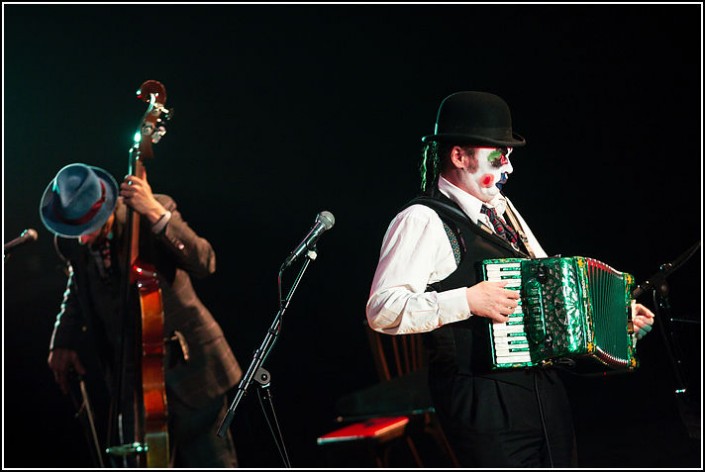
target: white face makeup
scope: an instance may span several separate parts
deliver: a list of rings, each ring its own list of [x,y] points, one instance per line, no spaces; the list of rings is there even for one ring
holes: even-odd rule
[[[507,180],[509,174],[513,172],[513,168],[508,158],[512,151],[512,148],[479,147],[475,149],[475,156],[477,159],[477,168],[474,173],[468,171],[469,177],[466,181],[471,194],[472,194],[484,202],[488,202],[500,193],[501,187]]]

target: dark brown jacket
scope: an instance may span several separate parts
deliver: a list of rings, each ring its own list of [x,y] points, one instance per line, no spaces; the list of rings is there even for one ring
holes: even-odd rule
[[[171,212],[172,216],[164,231],[157,235],[153,234],[145,218],[141,218],[139,261],[152,265],[158,274],[164,310],[164,336],[171,339],[177,330],[186,342],[189,361],[176,361],[175,349],[169,349],[165,376],[168,389],[189,405],[199,407],[233,387],[241,379],[242,371],[229,346],[219,325],[195,293],[190,277],[202,278],[215,272],[215,254],[209,242],[195,233],[183,219],[171,197],[164,195],[155,195],[158,201]],[[70,266],[68,285],[51,340],[50,348],[76,348],[83,332],[92,333],[98,349],[108,366],[121,364],[115,359],[121,336],[121,270],[113,270],[107,275],[101,274],[98,259],[84,246],[78,245],[77,240],[59,239],[57,247]],[[124,257],[120,252],[127,213],[124,205],[119,203],[116,212],[116,221],[111,242],[112,268],[124,265]],[[179,343],[169,343],[172,348]]]

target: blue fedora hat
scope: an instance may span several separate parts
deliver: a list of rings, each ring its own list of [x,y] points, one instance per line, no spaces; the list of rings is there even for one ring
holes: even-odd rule
[[[116,206],[118,193],[118,185],[114,178],[105,170],[80,163],[65,165],[47,187],[42,197],[40,205],[40,218],[47,229],[58,236],[69,237],[78,237],[98,230],[109,218]]]

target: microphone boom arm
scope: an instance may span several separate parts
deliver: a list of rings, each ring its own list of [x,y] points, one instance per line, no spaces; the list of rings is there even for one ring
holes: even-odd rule
[[[702,241],[697,241],[697,242],[672,262],[662,264],[658,272],[648,279],[642,284],[638,285],[637,288],[632,291],[632,298],[636,299],[638,298],[650,290],[655,290],[664,282],[667,277],[683,265],[700,247]]]

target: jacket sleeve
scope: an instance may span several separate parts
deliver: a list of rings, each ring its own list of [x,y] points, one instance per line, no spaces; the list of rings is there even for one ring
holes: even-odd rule
[[[214,273],[216,268],[215,253],[209,241],[201,237],[189,226],[180,213],[174,200],[166,195],[154,195],[157,199],[171,214],[171,218],[163,230],[156,236],[176,257],[177,265],[196,278],[202,278]]]

